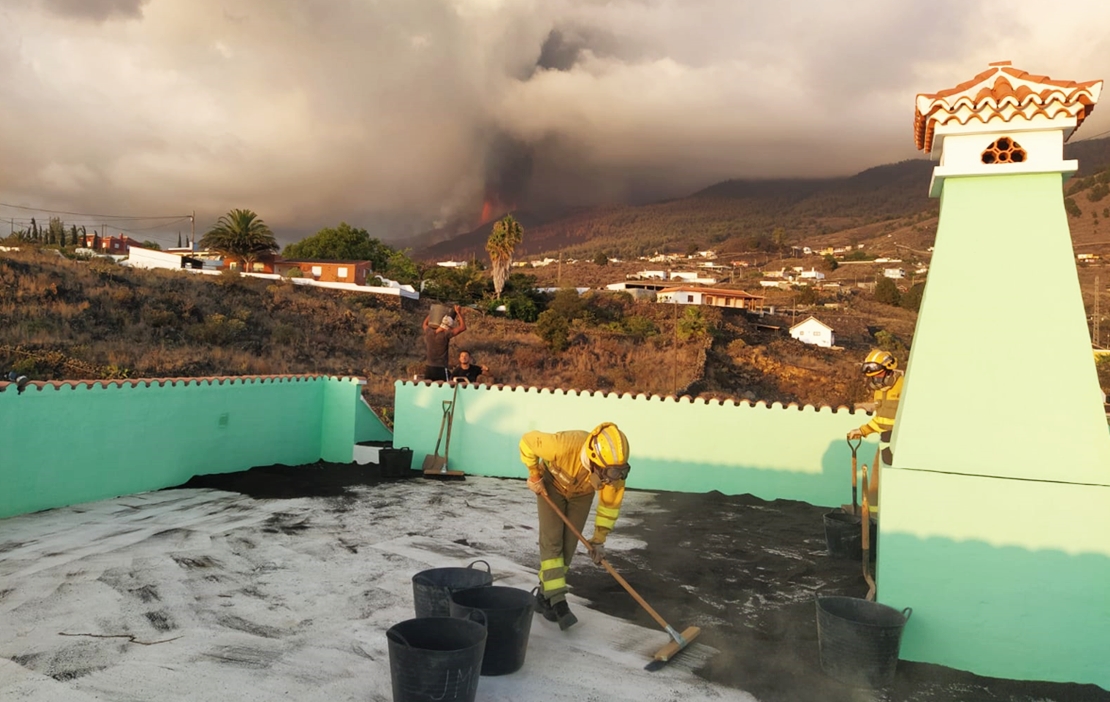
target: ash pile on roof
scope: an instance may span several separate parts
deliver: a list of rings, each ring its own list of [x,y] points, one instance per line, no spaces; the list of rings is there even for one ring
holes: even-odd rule
[[[278,464],[231,473],[198,475],[183,484],[169,489],[188,488],[206,488],[241,493],[257,499],[292,499],[306,497],[353,497],[354,493],[349,488],[353,486],[376,484],[383,481],[379,466],[375,464],[337,464],[322,462],[297,466]]]

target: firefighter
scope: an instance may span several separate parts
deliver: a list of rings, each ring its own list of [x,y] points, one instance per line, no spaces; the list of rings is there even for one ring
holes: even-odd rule
[[[892,453],[889,445],[904,379],[904,372],[897,369],[897,361],[891,353],[881,350],[872,350],[865,359],[862,365],[862,371],[868,379],[870,387],[874,390],[874,398],[876,405],[871,419],[863,425],[848,432],[847,438],[851,440],[867,436],[874,433],[879,433],[882,461],[889,466],[892,462]]]
[[[554,433],[527,432],[519,443],[520,457],[529,472],[528,487],[537,494],[540,556],[539,585],[535,590],[536,610],[549,621],[556,622],[563,631],[577,622],[566,601],[566,578],[578,541],[542,496],[547,496],[581,533],[591,508],[595,492],[599,495],[593,534],[589,539],[591,558],[599,565],[605,553],[604,544],[618,517],[628,473],[629,442],[625,434],[614,423],[603,423],[589,432],[573,430]]]

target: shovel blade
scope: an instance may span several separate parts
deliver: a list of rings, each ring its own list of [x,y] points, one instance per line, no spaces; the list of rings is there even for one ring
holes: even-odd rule
[[[425,473],[439,472],[443,471],[446,465],[447,459],[446,457],[434,455],[426,455],[423,460],[422,471]]]

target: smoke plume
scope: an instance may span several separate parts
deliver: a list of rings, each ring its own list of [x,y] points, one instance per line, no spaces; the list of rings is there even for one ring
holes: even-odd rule
[[[1110,16],[1107,3],[1073,3],[1067,13],[1048,13],[1037,1],[943,0],[928,5],[865,0],[847,5],[807,0],[356,0],[340,3],[308,0],[8,0],[0,8],[6,38],[0,50],[0,202],[75,211],[172,215],[196,210],[201,228],[232,207],[254,208],[285,240],[345,220],[385,237],[403,237],[435,225],[465,228],[507,209],[540,209],[677,196],[729,177],[835,175],[914,155],[911,123],[914,93],[952,87],[1000,58],[1031,71],[1068,79],[1110,78],[1110,46],[1102,30]],[[1110,126],[1104,107],[1078,135],[1092,135]],[[22,216],[0,206],[0,216]]]

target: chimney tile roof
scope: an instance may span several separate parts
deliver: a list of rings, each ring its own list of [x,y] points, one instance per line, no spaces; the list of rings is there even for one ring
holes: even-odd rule
[[[932,151],[936,126],[954,123],[965,125],[976,119],[984,124],[997,120],[1006,123],[1019,120],[1030,120],[1039,115],[1051,119],[1062,116],[1076,118],[1076,129],[1092,112],[1101,92],[1103,80],[1081,82],[1054,80],[1046,76],[1033,74],[1014,68],[1007,62],[996,62],[983,72],[971,79],[952,88],[929,94],[919,94],[916,99],[915,122],[915,141],[917,148],[927,153]]]

